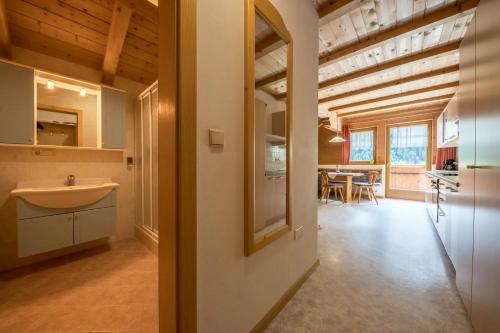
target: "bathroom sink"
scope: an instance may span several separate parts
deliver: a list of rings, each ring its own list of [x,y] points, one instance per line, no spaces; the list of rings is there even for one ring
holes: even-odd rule
[[[64,186],[64,181],[55,181],[51,183],[46,182],[18,184],[17,188],[11,191],[11,196],[20,197],[30,203],[39,206],[49,208],[73,208],[88,205],[96,202],[103,198],[115,188],[120,185],[107,178],[101,179],[89,179],[82,181],[78,181],[79,184],[72,186]]]

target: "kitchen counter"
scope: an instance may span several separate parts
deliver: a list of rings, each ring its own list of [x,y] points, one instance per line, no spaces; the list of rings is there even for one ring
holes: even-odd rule
[[[430,176],[441,180],[453,185],[453,186],[458,187],[459,187],[459,182],[458,171],[440,170],[435,170],[431,171],[426,171],[426,174]]]

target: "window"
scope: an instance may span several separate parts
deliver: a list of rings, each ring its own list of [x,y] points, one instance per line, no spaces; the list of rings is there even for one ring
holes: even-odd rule
[[[371,130],[353,131],[350,135],[350,162],[374,162],[374,131],[372,128]]]
[[[414,165],[425,166],[427,158],[428,134],[428,127],[426,123],[421,125],[394,127],[390,129],[390,159],[392,165]]]

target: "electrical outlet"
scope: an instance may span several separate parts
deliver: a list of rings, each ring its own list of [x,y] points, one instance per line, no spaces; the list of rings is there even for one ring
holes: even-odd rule
[[[303,236],[303,231],[304,233],[303,226],[301,226],[297,228],[294,231],[294,239],[297,240],[301,239]]]

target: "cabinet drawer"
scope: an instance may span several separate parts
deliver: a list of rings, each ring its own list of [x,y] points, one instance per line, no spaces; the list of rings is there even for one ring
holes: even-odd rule
[[[108,237],[115,233],[116,217],[115,207],[109,207],[107,208],[103,208],[91,210],[76,212],[74,214],[74,243],[77,244]]]
[[[23,257],[53,250],[73,245],[73,213],[64,214],[28,219],[18,220],[18,256]]]

